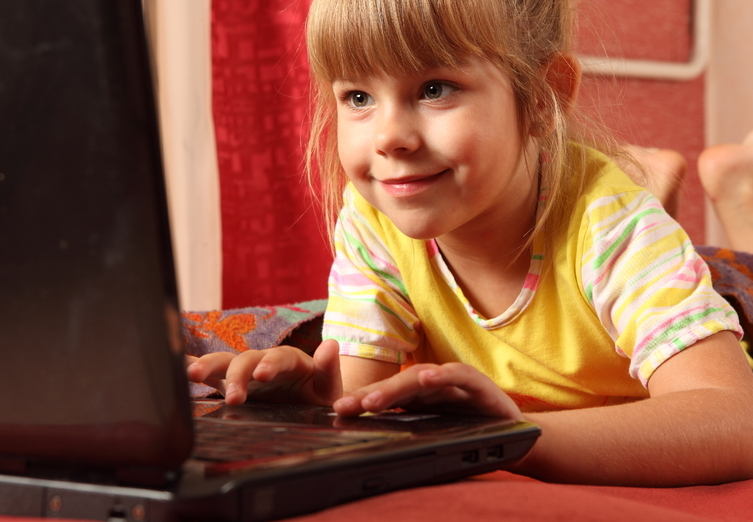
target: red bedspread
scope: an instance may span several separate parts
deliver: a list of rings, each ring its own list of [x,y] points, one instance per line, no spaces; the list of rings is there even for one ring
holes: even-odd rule
[[[301,522],[321,522],[450,521],[493,522],[506,521],[547,522],[551,521],[600,522],[642,522],[663,521],[707,522],[714,521],[735,522],[753,520],[753,480],[721,485],[662,489],[656,488],[601,487],[542,483],[532,479],[501,471],[449,484],[401,491],[355,502],[294,519]]]
[[[680,488],[645,488],[607,487],[551,484],[500,471],[449,484],[405,490],[369,498],[288,520],[298,522],[402,522],[416,521],[437,522],[447,521],[493,522],[635,522],[739,522],[753,520],[753,480],[714,486],[700,486]],[[0,522],[37,522],[36,518],[0,517]]]

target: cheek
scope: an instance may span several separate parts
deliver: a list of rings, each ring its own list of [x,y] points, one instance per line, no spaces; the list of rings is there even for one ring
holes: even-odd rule
[[[427,141],[432,144],[434,150],[442,151],[461,162],[476,162],[492,158],[499,153],[499,149],[508,146],[500,132],[504,125],[500,124],[500,115],[498,110],[480,109],[474,106],[473,110],[457,111],[433,127],[430,132],[425,134]]]
[[[435,132],[432,137],[433,149],[438,151],[459,166],[478,167],[480,163],[484,163],[497,154],[497,148],[489,137],[484,126],[477,123],[469,125],[465,120],[449,125],[445,125],[442,132]]]
[[[506,115],[497,113],[496,118],[478,114],[472,119],[467,119],[473,124],[459,123],[449,128],[453,131],[448,131],[445,141],[447,145],[445,149],[461,169],[457,172],[462,178],[466,190],[486,192],[488,196],[498,193],[500,187],[507,185],[516,171],[522,153],[522,149],[516,127],[503,123]]]
[[[488,161],[506,163],[511,162],[516,164],[516,159],[522,152],[521,140],[516,121],[510,121],[510,115],[502,111],[498,111],[489,115],[477,128],[471,141],[478,153],[485,157]]]
[[[347,124],[338,124],[337,138],[338,150],[338,155],[341,163],[348,176],[355,174],[360,170],[365,168],[368,169],[368,140],[364,131],[346,123]]]

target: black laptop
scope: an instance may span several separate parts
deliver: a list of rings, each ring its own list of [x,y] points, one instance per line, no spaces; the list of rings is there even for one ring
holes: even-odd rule
[[[172,258],[158,131],[140,0],[1,0],[0,5],[0,391],[0,515],[115,520],[265,520],[295,515],[394,489],[434,483],[493,470],[524,455],[541,432],[532,424],[491,419],[398,412],[345,419],[322,407],[252,403],[230,408],[220,400],[189,401],[183,361],[178,300]]]

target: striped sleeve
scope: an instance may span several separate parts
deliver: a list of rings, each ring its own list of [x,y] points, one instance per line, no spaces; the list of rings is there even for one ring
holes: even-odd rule
[[[323,338],[337,340],[340,345],[340,354],[367,358],[401,364],[406,363],[406,354],[415,350],[420,342],[418,319],[408,297],[400,274],[384,242],[354,206],[350,192],[345,192],[345,205],[339,216],[335,232],[335,244],[336,254],[329,278],[329,299],[324,318]]]
[[[604,326],[615,341],[618,352],[631,358],[630,374],[646,385],[651,375],[663,362],[690,345],[717,332],[730,330],[742,335],[736,314],[729,304],[713,290],[708,267],[697,254],[685,232],[664,210],[654,195],[644,191],[629,191],[602,197],[590,204],[586,212],[587,231],[584,235],[581,273],[584,292]]]

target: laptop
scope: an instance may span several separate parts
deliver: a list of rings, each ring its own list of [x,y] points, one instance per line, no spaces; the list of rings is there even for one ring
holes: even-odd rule
[[[0,391],[0,515],[100,520],[158,521],[184,519],[265,520],[282,518],[397,489],[441,482],[490,471],[524,456],[541,432],[534,424],[493,419],[392,411],[355,418],[340,418],[326,407],[253,403],[230,407],[220,399],[190,401],[186,378],[158,130],[140,0],[3,0],[0,5]]]

